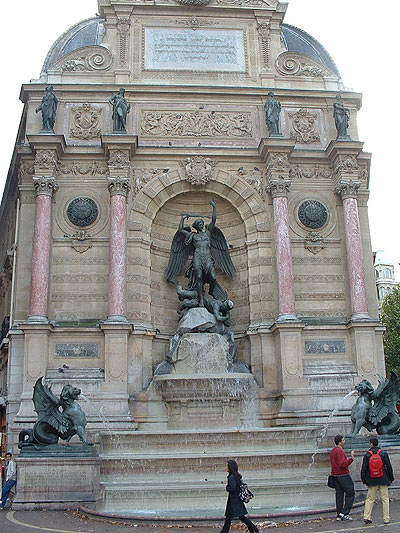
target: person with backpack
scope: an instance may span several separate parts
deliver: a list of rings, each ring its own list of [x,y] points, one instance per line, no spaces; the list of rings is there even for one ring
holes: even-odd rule
[[[330,451],[331,470],[331,474],[334,478],[335,485],[337,521],[351,521],[352,519],[349,514],[353,504],[355,495],[354,484],[348,468],[354,459],[354,451],[351,451],[351,458],[348,459],[343,449],[345,441],[343,435],[336,435],[334,438],[335,447]]]
[[[393,469],[387,452],[379,448],[379,443],[377,438],[373,437],[370,440],[370,448],[363,458],[363,462],[361,470],[361,481],[368,486],[368,491],[364,509],[364,520],[365,524],[372,524],[371,518],[373,506],[378,491],[382,502],[383,514],[383,520],[384,524],[390,524],[388,487],[394,480]]]
[[[243,522],[247,526],[249,533],[258,533],[259,529],[245,516],[248,512],[240,496],[244,494],[241,490],[242,480],[242,476],[238,471],[238,466],[235,460],[228,460],[227,465],[228,478],[227,481],[226,490],[229,494],[226,507],[225,516],[225,523],[220,533],[229,533],[231,522],[233,518],[237,518]],[[246,497],[245,501],[249,501]]]

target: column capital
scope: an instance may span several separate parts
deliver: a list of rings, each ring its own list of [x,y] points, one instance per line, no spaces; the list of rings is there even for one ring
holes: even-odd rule
[[[109,184],[108,186],[111,196],[116,195],[121,195],[127,197],[131,188],[129,177],[125,176],[111,176],[107,179]]]
[[[265,190],[271,194],[272,198],[283,197],[287,198],[290,192],[291,180],[287,179],[282,176],[277,176],[279,177],[269,179]]]
[[[340,180],[335,188],[335,193],[341,196],[342,200],[349,198],[356,198],[359,189],[361,185],[361,182],[357,180]]]
[[[36,191],[36,195],[46,195],[51,197],[59,188],[59,187],[54,176],[34,176],[32,179]]]

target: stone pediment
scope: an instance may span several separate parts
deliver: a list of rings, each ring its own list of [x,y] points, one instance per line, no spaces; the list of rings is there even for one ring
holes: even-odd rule
[[[307,55],[297,52],[284,52],[277,57],[276,62],[276,68],[278,72],[286,76],[298,76],[316,78],[321,78],[332,77],[337,78],[337,75],[317,61]]]
[[[55,71],[62,71],[63,73],[76,72],[104,71],[109,70],[113,62],[113,56],[106,46],[94,45],[92,46],[84,47],[77,49],[61,58],[51,69]]]

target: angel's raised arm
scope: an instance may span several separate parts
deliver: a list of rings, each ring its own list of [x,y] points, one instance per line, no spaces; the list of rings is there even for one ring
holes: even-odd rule
[[[210,233],[212,233],[214,230],[215,225],[217,217],[216,205],[214,201],[212,200],[211,199],[210,204],[213,208],[212,218],[210,223],[207,228]]]
[[[184,226],[184,222],[185,218],[187,219],[190,217],[186,214],[182,214],[181,217],[180,223],[179,224],[178,231],[182,232],[186,236],[191,233],[191,232],[185,229]]]

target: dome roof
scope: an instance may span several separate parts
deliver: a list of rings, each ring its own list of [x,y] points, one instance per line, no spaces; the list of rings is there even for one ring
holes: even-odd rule
[[[75,50],[83,47],[97,45],[101,44],[104,33],[104,19],[97,17],[94,17],[84,20],[71,27],[62,34],[51,47],[43,65],[42,72],[46,72],[50,68],[60,59]],[[314,59],[333,72],[340,78],[340,74],[334,62],[329,54],[321,44],[311,36],[302,30],[294,26],[287,24],[282,24],[282,30],[281,37],[287,51],[302,53]]]
[[[55,42],[50,49],[48,53],[42,68],[42,72],[46,72],[50,68],[59,60],[63,57],[77,49],[88,46],[99,45],[102,41],[104,33],[104,20],[99,17],[91,17],[93,18],[86,19],[74,25],[64,32]]]

